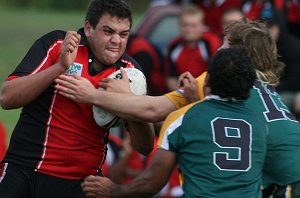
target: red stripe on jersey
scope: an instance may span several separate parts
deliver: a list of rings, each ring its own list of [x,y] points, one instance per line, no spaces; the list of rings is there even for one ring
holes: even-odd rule
[[[127,68],[135,68],[134,64],[131,62],[127,60],[123,59],[121,61],[127,64],[126,67]]]
[[[50,45],[48,52],[47,50],[47,55],[43,60],[41,63],[31,74],[35,74],[41,70],[47,61],[49,57],[50,52],[59,44],[60,44],[64,41],[63,40],[59,40],[56,42],[51,46]]]
[[[49,56],[51,52],[55,49],[57,48],[54,48],[58,45],[60,45],[63,41],[64,40],[60,40],[56,41],[52,46],[50,46],[47,52],[47,55],[46,56],[42,61],[37,67],[37,68],[33,69],[35,70],[28,75],[30,75],[38,73],[41,70],[46,68],[43,67],[47,65],[48,64],[44,64],[48,61],[52,61],[54,60],[49,60]],[[7,80],[12,80],[16,78],[18,78],[21,76],[17,76],[14,75],[7,77],[6,81]],[[53,63],[51,62],[51,66]]]

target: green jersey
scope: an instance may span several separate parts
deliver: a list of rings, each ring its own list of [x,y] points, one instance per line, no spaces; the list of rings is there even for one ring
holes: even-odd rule
[[[251,97],[245,102],[253,111],[258,112],[256,115],[259,119],[264,121],[268,125],[269,133],[267,139],[267,151],[264,168],[263,169],[263,186],[266,187],[273,183],[280,185],[286,185],[300,180],[300,170],[299,166],[300,162],[300,126],[293,115],[289,112],[287,107],[282,103],[280,97],[273,88],[270,87],[260,81],[256,81],[254,87],[251,91]]]
[[[238,197],[252,198],[261,197],[261,190],[260,190],[262,171],[266,149],[266,139],[267,127],[257,117],[255,113],[248,108],[245,103],[240,101],[236,102],[222,100],[214,96],[208,98],[202,102],[191,104],[170,114],[163,125],[158,143],[159,147],[176,153],[178,166],[182,173],[183,179],[183,190],[186,197],[223,197],[233,198]]]

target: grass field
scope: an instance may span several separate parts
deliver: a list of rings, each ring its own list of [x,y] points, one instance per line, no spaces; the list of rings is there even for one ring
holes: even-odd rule
[[[9,74],[13,71],[15,67],[20,61],[34,41],[42,35],[48,32],[56,29],[67,30],[76,30],[82,26],[84,22],[85,10],[73,12],[62,12],[40,11],[11,9],[1,8],[0,6],[0,25],[1,29],[0,34],[0,83],[2,83]],[[9,139],[11,133],[20,113],[20,109],[14,110],[4,110],[0,107],[0,120],[3,121],[8,133],[7,142]],[[134,17],[134,24],[139,19],[138,15]]]

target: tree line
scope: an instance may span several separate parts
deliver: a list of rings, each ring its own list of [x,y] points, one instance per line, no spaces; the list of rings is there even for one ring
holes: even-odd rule
[[[85,10],[87,7],[90,0],[0,0],[0,5],[8,7],[26,8],[37,9],[58,10]],[[139,12],[145,10],[151,0],[126,0],[128,3],[132,8],[132,10]]]

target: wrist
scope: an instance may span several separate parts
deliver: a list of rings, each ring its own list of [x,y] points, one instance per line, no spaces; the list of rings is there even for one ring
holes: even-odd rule
[[[63,73],[66,72],[69,67],[70,66],[66,66],[60,62],[59,61],[56,65],[60,72],[61,75]]]

